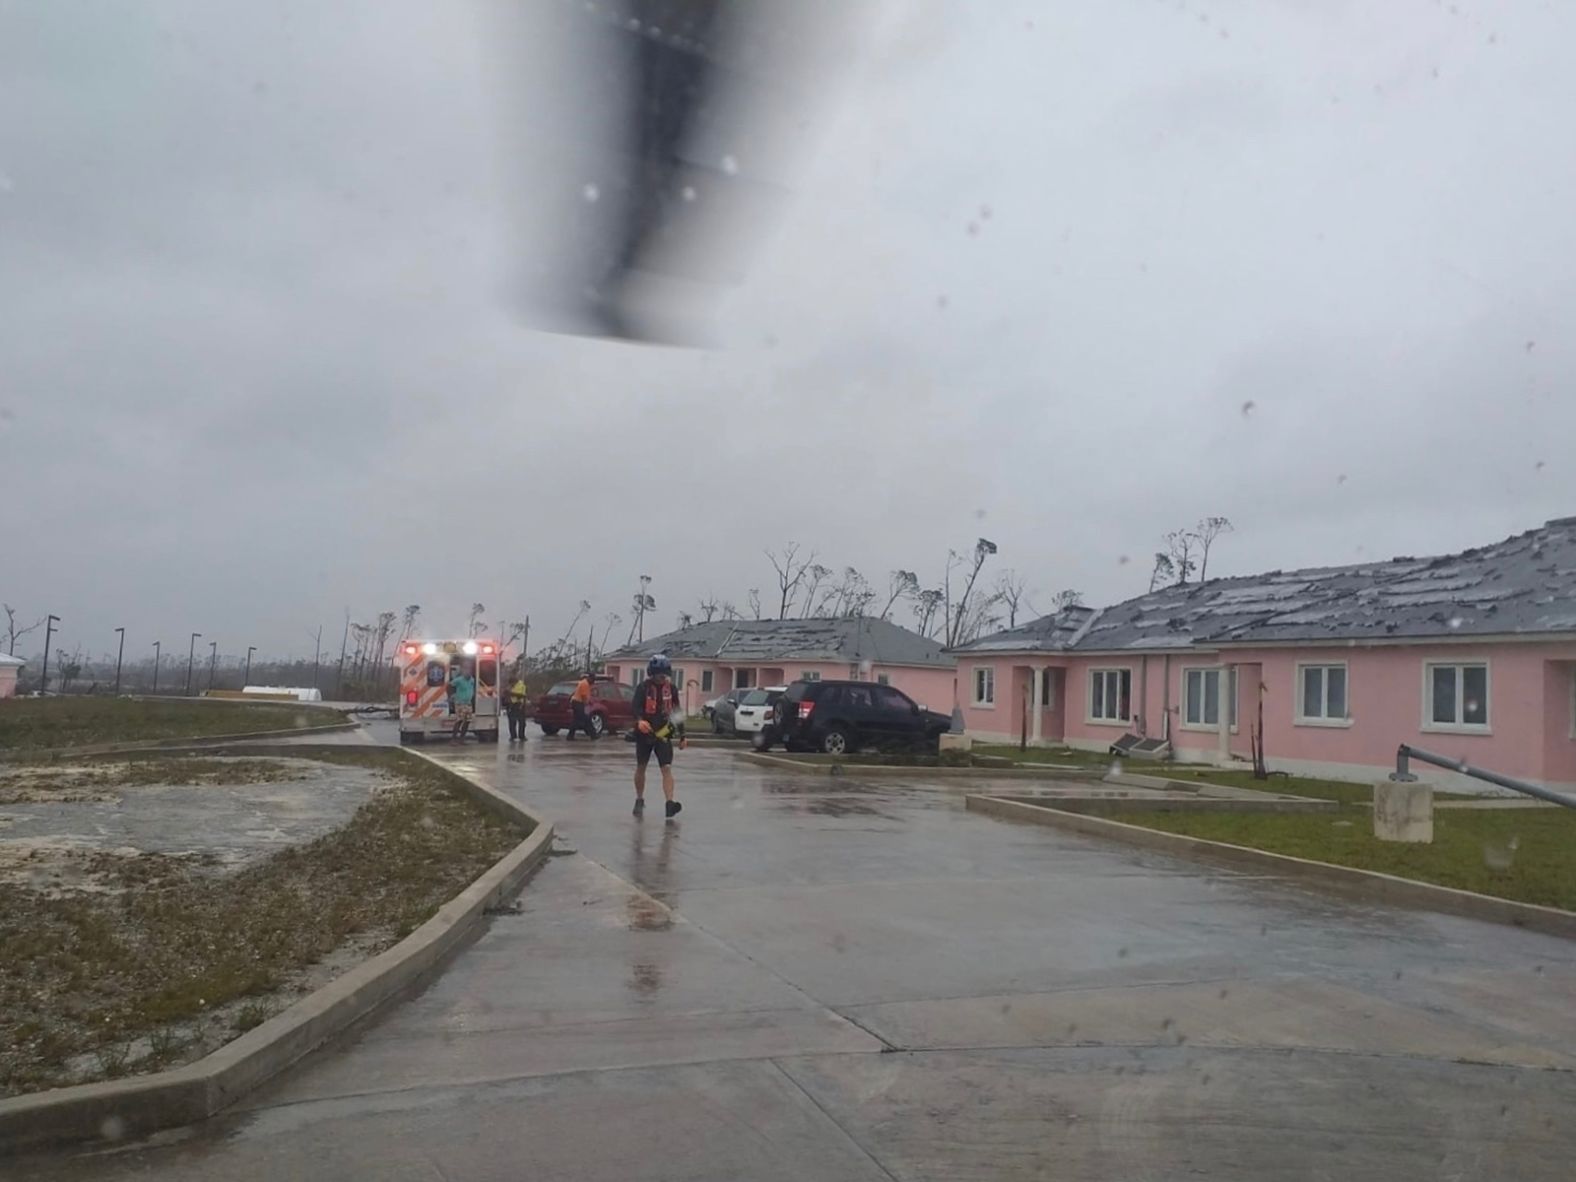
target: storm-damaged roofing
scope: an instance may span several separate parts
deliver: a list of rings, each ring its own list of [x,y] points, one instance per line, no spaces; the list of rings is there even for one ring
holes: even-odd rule
[[[1224,644],[1274,644],[1576,633],[1576,518],[1563,518],[1498,543],[1438,558],[1406,558],[1348,566],[1273,572],[1166,588],[1102,610],[1069,637],[1063,613],[977,641],[956,651],[1081,651],[1160,650]],[[1046,621],[1050,643],[1015,643],[1014,635],[1029,637]]]
[[[619,649],[606,659],[612,661],[664,653],[672,659],[705,659],[753,664],[772,661],[829,661],[854,663],[865,659],[880,664],[952,667],[953,661],[936,642],[880,618],[856,617],[777,620],[736,620],[701,623]]]
[[[1064,650],[1075,641],[1081,631],[1097,613],[1094,609],[1080,605],[1066,608],[1019,626],[994,633],[959,647],[955,651],[977,652],[994,651],[1027,652]]]

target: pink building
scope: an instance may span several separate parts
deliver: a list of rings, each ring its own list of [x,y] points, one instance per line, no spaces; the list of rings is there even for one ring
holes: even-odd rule
[[[1127,732],[1166,740],[1177,760],[1228,763],[1249,758],[1253,730],[1260,726],[1268,765],[1287,772],[1366,781],[1389,774],[1398,744],[1407,743],[1553,788],[1576,788],[1576,518],[1567,518],[1493,545],[1455,555],[1220,579],[1161,590],[1100,611],[1077,607],[956,649],[965,732],[987,741],[1055,743],[1102,751]],[[1429,768],[1427,778],[1445,787],[1481,787],[1480,783]]]
[[[638,683],[645,675],[646,660],[654,653],[666,653],[675,667],[674,681],[682,687],[687,713],[698,714],[704,703],[732,688],[783,685],[796,680],[855,679],[891,684],[930,709],[950,713],[956,699],[954,661],[936,642],[882,619],[858,618],[716,621],[698,624],[620,649],[605,660],[606,673],[624,683]]]
[[[16,692],[17,681],[21,670],[25,665],[25,661],[21,658],[6,654],[0,654],[0,699],[14,697]]]

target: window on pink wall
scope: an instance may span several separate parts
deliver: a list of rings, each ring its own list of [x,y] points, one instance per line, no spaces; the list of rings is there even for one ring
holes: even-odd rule
[[[709,693],[713,692],[714,680],[714,671],[710,670],[703,670],[701,674],[701,692],[705,693]]]
[[[1089,719],[1096,722],[1125,723],[1131,720],[1130,696],[1131,692],[1131,669],[1127,668],[1091,669],[1089,675]]]

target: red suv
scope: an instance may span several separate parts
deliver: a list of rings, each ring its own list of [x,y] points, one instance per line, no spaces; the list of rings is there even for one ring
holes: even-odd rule
[[[591,697],[587,707],[592,730],[599,736],[610,731],[615,733],[633,726],[633,690],[610,679],[598,677],[593,683]],[[536,700],[533,717],[545,735],[553,735],[569,727],[573,714],[571,698],[579,679],[558,682]]]

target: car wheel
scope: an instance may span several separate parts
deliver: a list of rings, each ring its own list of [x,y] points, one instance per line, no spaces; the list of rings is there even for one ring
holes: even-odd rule
[[[551,726],[543,724],[539,724],[540,729],[545,736],[552,736],[558,733],[560,728],[557,726]]]
[[[832,726],[825,733],[821,742],[821,749],[823,753],[834,755],[844,755],[851,751],[853,745],[847,732],[839,726]]]
[[[604,715],[600,713],[593,713],[590,717],[590,725],[593,736],[599,738],[603,736],[606,730],[606,720]]]

